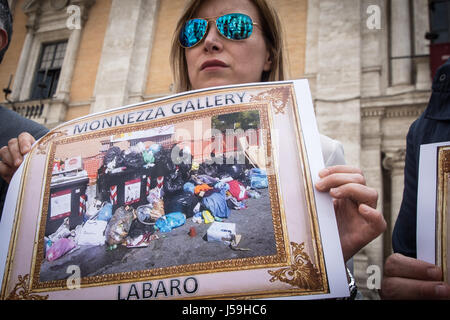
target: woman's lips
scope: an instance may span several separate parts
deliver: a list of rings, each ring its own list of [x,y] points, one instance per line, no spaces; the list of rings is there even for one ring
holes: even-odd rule
[[[206,70],[204,71],[208,71],[220,69],[228,67],[228,65],[222,61],[220,60],[215,59],[213,60],[209,60],[205,62],[201,65],[201,71]]]

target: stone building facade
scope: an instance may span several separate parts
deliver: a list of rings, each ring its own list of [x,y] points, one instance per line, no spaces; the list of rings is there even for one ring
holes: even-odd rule
[[[287,40],[286,45],[289,60],[290,78],[309,78],[319,129],[322,133],[339,140],[343,143],[348,163],[363,168],[368,184],[379,191],[379,205],[388,223],[388,230],[354,257],[355,274],[359,285],[367,298],[378,299],[377,291],[367,288],[368,266],[377,266],[382,273],[383,262],[391,252],[390,235],[401,203],[406,134],[410,125],[426,107],[431,92],[429,42],[424,36],[429,29],[429,0],[272,0],[280,13]],[[51,128],[62,122],[90,113],[172,94],[172,81],[168,59],[172,35],[178,15],[185,1],[179,0],[9,0],[14,18],[14,33],[11,45],[0,68],[0,87],[7,89],[2,104]],[[39,96],[40,90],[48,91],[46,96]],[[39,87],[39,83],[47,84],[44,88]]]
[[[431,80],[429,63],[429,41],[424,38],[429,29],[428,0],[367,0],[357,1],[313,0],[308,2],[308,13],[305,72],[304,76],[310,80],[319,129],[323,133],[343,142],[348,163],[361,167],[369,185],[376,188],[379,193],[378,208],[383,212],[388,225],[387,231],[364,248],[354,259],[355,273],[359,286],[368,298],[378,298],[377,291],[366,289],[368,275],[372,275],[368,266],[379,266],[381,274],[384,261],[392,253],[391,234],[400,207],[403,190],[403,174],[407,132],[410,125],[425,109],[431,93]]]

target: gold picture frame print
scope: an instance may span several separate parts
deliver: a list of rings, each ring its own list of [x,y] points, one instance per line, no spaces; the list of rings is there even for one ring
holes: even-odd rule
[[[51,131],[34,146],[23,168],[21,179],[16,178],[19,192],[6,206],[0,229],[9,231],[7,245],[2,246],[2,278],[1,295],[2,299],[86,299],[91,298],[114,299],[138,299],[249,298],[295,296],[306,298],[344,296],[348,294],[345,272],[331,200],[328,195],[317,193],[313,187],[322,160],[313,110],[306,80],[226,87],[189,92],[91,115],[65,123]],[[185,220],[167,232],[156,217],[152,221],[153,229],[143,223],[144,210],[156,199],[165,207],[164,222],[173,213],[181,213]],[[201,224],[194,222],[194,214],[185,212],[186,203],[178,212],[168,208],[180,194],[221,215],[208,225],[204,209]],[[211,190],[202,191],[189,198],[186,190],[181,191],[178,177],[185,184],[193,179],[213,179],[214,183],[205,183]],[[119,232],[111,232],[114,219],[99,219],[108,206],[112,207],[111,216],[124,217],[119,223],[123,238],[113,245],[111,241]],[[267,186],[260,189],[247,187],[239,182],[249,178],[249,172],[265,175]],[[165,168],[164,152],[182,158],[190,153],[189,166],[178,163],[170,168]],[[226,196],[230,199],[233,186],[247,196],[224,209],[223,202]],[[140,155],[156,146],[153,162],[143,162]],[[194,163],[201,166],[202,174],[193,175]],[[231,238],[224,238],[221,232],[216,240],[216,231],[229,233]],[[228,174],[225,186],[219,172]],[[182,172],[188,172],[189,177],[180,178]],[[233,162],[226,163],[232,154]],[[216,166],[218,158],[224,161]],[[119,152],[111,159],[114,150]]]
[[[450,206],[449,188],[450,176],[450,146],[441,146],[437,148],[438,155],[437,172],[438,182],[437,189],[436,238],[436,265],[442,267],[443,271],[443,281],[448,282],[449,278],[448,269],[450,256],[449,251],[450,247],[448,241],[450,240],[448,236],[450,226],[448,222],[450,218],[449,214]]]

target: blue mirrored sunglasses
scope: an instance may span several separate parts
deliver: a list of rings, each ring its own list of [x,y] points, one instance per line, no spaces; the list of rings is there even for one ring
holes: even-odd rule
[[[227,39],[234,40],[241,40],[249,38],[253,30],[253,25],[258,25],[257,23],[253,23],[252,19],[247,15],[240,13],[231,13],[219,17],[206,19],[198,18],[191,19],[186,22],[182,28],[179,37],[179,42],[182,47],[187,48],[191,48],[200,43],[207,33],[209,21],[214,21],[218,32]]]

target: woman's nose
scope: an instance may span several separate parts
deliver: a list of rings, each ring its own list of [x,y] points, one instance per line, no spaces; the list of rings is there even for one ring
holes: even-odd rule
[[[215,25],[215,22],[210,22],[209,28],[208,28],[206,36],[204,40],[204,50],[208,52],[219,51],[223,49],[223,39],[219,33]]]

